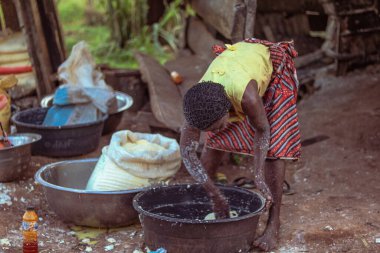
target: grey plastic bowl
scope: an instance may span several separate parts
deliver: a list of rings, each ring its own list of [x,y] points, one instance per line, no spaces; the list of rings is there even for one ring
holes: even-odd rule
[[[31,144],[36,142],[41,139],[41,135],[35,134],[26,133],[24,134],[17,134],[8,137],[13,146],[1,149],[0,150],[0,182],[7,182],[16,180],[22,177],[28,169],[31,158]]]
[[[64,221],[68,223],[84,226],[108,228],[126,226],[138,221],[137,214],[132,205],[133,196],[144,189],[139,189],[119,191],[89,191],[85,190],[89,178],[97,162],[97,159],[83,159],[81,160],[63,161],[46,165],[39,169],[35,175],[36,181],[43,186],[46,198],[50,208]]]
[[[45,126],[41,125],[49,108],[33,108],[18,112],[12,116],[12,120],[16,127],[18,133],[36,133],[42,135],[42,141],[32,144],[32,155],[39,155],[55,157],[68,157],[86,154],[96,150],[99,144],[105,120],[107,119],[107,115],[105,115],[99,120],[92,122],[80,124],[61,126]]]

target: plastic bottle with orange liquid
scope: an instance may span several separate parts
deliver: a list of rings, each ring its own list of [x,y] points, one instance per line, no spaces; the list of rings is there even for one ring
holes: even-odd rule
[[[33,207],[28,207],[26,211],[23,216],[22,226],[23,236],[23,253],[38,253],[38,236],[37,232],[38,226],[37,220],[38,222],[38,217]]]

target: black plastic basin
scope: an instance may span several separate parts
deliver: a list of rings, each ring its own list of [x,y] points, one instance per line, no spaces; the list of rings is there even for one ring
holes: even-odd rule
[[[108,118],[106,114],[102,119],[89,123],[60,126],[43,126],[42,123],[49,108],[32,108],[16,113],[11,119],[16,126],[18,133],[37,133],[42,137],[41,141],[32,144],[32,155],[40,155],[56,157],[68,157],[86,154],[96,150],[99,144],[105,120]]]
[[[209,198],[201,185],[177,185],[152,188],[136,195],[133,202],[134,208],[138,211],[140,220],[144,231],[144,241],[149,248],[156,248],[163,247],[169,252],[194,253],[208,253],[213,252],[223,253],[246,252],[251,248],[254,239],[259,217],[263,210],[265,205],[265,201],[263,197],[258,194],[241,188],[233,187],[219,187],[230,203],[230,210],[234,210],[240,215],[235,218],[212,220],[204,220],[205,216],[213,211]]]

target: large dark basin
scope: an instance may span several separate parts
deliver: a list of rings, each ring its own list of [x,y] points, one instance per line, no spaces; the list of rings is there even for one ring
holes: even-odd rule
[[[107,119],[107,115],[104,115],[102,119],[92,122],[80,124],[60,126],[43,126],[42,123],[49,108],[33,108],[18,112],[12,116],[12,120],[16,127],[18,133],[35,133],[41,135],[41,141],[32,144],[32,155],[40,155],[56,157],[67,157],[81,155],[89,153],[93,151],[98,147],[100,140],[105,120]]]
[[[208,197],[202,186],[198,185],[175,185],[173,186],[166,186],[150,189],[135,196],[133,203],[135,209],[139,212],[139,216],[144,232],[144,240],[149,248],[154,248],[163,247],[169,252],[194,253],[205,253],[214,252],[223,253],[246,252],[251,248],[254,238],[260,214],[263,210],[265,205],[265,200],[261,195],[241,188],[233,187],[219,187],[229,201],[231,210],[234,210],[240,215],[235,218],[212,220],[204,220],[205,216],[213,211]]]

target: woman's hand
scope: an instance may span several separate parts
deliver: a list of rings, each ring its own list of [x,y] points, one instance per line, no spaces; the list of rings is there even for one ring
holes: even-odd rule
[[[273,201],[273,197],[271,192],[264,179],[263,176],[256,175],[254,181],[258,191],[260,191],[263,195],[266,200],[265,208],[268,209],[269,209]]]
[[[229,218],[229,205],[227,200],[225,197],[210,179],[203,184],[203,186],[210,198],[213,205],[213,210],[217,219],[222,219]]]

